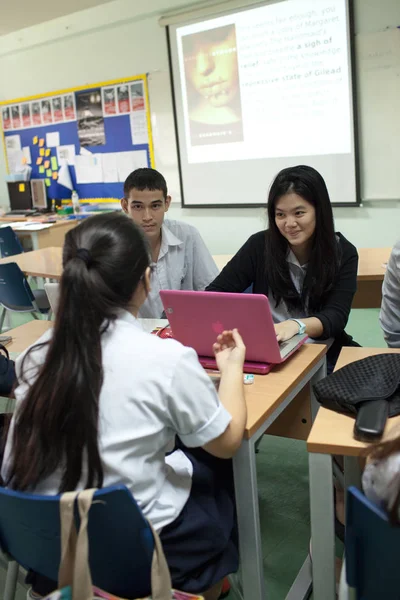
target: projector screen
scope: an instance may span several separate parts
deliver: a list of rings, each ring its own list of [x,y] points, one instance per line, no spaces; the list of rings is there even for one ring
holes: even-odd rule
[[[183,199],[183,206],[254,206],[265,204],[271,182],[281,169],[300,164],[312,165],[324,176],[333,204],[354,205],[358,203],[356,159],[354,128],[350,17],[348,0],[284,0],[211,18],[170,26],[168,31]]]

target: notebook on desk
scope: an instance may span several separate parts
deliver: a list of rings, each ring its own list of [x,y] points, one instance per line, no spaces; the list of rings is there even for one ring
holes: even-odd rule
[[[160,294],[172,331],[173,337],[185,345],[195,349],[203,366],[208,369],[216,369],[216,364],[212,348],[218,334],[225,330],[238,329],[246,346],[246,361],[244,367],[244,373],[267,374],[275,365],[283,362],[305,343],[308,338],[305,334],[295,336],[289,340],[280,344],[277,341],[269,303],[267,296],[256,294],[241,294],[163,290]]]

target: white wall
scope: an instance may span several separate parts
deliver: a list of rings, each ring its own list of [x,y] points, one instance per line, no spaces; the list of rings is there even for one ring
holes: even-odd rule
[[[0,99],[4,100],[121,77],[159,70],[166,71],[168,67],[165,33],[158,25],[158,16],[172,8],[198,3],[188,0],[147,0],[145,4],[135,0],[116,0],[108,4],[35,26],[0,38]],[[257,209],[181,209],[179,205],[173,205],[170,211],[171,218],[187,220],[200,230],[212,253],[232,253],[254,232],[265,226],[264,210]],[[335,208],[336,229],[344,233],[356,246],[390,246],[400,237],[399,216],[399,202],[383,202],[369,203],[360,208]],[[355,0],[355,32],[369,32],[400,24],[400,0]],[[7,194],[4,182],[5,168],[4,155],[0,153],[0,205],[4,205]]]

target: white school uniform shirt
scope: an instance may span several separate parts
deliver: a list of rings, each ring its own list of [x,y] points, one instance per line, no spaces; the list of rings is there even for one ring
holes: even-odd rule
[[[161,245],[158,259],[151,277],[151,290],[145,302],[138,313],[141,318],[160,318],[164,310],[159,294],[161,290],[185,290],[202,291],[215,279],[219,271],[210,253],[196,228],[184,222],[172,220],[167,220],[162,225],[161,236]]]
[[[221,404],[213,384],[199,363],[195,352],[174,340],[164,340],[143,331],[139,322],[128,312],[122,310],[117,319],[102,336],[102,357],[104,376],[99,402],[99,431],[98,444],[104,472],[104,487],[122,483],[129,488],[145,515],[158,531],[178,517],[190,494],[193,465],[183,452],[178,450],[167,456],[165,454],[173,449],[176,434],[187,447],[200,447],[215,439],[225,431],[232,418]],[[23,371],[29,383],[21,383],[22,354],[17,361],[16,367],[19,384],[15,391],[16,407],[6,445],[2,470],[2,478],[7,478],[11,452],[15,417],[39,366],[45,361],[46,347],[34,351],[27,359]],[[59,469],[29,492],[50,495],[58,493],[61,477],[61,469]],[[83,477],[77,489],[83,489],[87,471],[84,464]],[[49,340],[53,332],[48,331],[39,341]]]

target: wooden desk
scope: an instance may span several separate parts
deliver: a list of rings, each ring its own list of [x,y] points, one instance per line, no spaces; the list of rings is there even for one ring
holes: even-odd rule
[[[0,259],[0,264],[3,264],[13,262],[17,263],[21,269],[26,275],[48,279],[60,279],[62,272],[62,247],[49,247]]]
[[[255,376],[254,384],[244,387],[248,412],[248,418],[242,445],[233,460],[241,561],[241,569],[244,599],[263,600],[268,597],[265,592],[259,514],[255,443],[303,387],[314,383],[325,375],[325,345],[306,345],[301,348],[286,362],[265,376]],[[11,352],[21,352],[29,345],[35,342],[53,323],[45,321],[34,321],[9,331],[14,340],[7,346]],[[311,584],[311,578],[305,582],[303,571],[305,567],[309,571],[310,567],[307,560],[289,593],[290,597],[306,598]],[[315,408],[315,397],[311,396]]]
[[[334,454],[344,456],[345,478],[345,487],[352,485],[360,486],[361,480],[359,457],[363,455],[367,445],[352,438],[355,418],[320,407],[314,422],[307,443],[309,455],[310,485],[310,505],[313,560],[312,564],[313,574],[313,592],[315,600],[335,600],[335,548],[332,458]],[[354,361],[381,353],[400,352],[400,350],[369,348],[343,348],[339,357],[336,370]],[[392,427],[400,425],[400,416],[389,419],[385,431],[385,436]]]
[[[388,261],[391,253],[391,248],[363,248],[358,250],[359,256],[359,261],[357,281],[357,291],[353,301],[352,308],[380,308],[382,297],[382,284],[385,273],[385,265]]]
[[[55,222],[48,228],[36,231],[26,230],[20,230],[16,229],[16,233],[23,243],[24,238],[30,238],[33,250],[51,247],[63,247],[65,236],[68,231],[76,226],[81,221],[75,220],[67,220],[63,219]],[[0,223],[12,222],[16,223],[18,220],[22,223],[27,222],[39,222],[33,218],[17,217],[0,217]]]
[[[381,304],[381,289],[385,271],[384,265],[388,260],[391,252],[391,248],[362,248],[358,249],[359,257],[359,262],[357,280],[358,289],[354,298],[352,308],[380,308]],[[222,270],[232,257],[232,255],[214,255],[213,257],[219,269]]]

